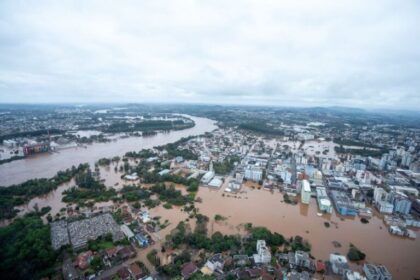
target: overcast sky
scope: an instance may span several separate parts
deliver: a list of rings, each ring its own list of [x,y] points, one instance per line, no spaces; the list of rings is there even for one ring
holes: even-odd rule
[[[0,102],[180,102],[230,104],[264,104],[284,106],[327,106],[334,105],[370,108],[420,109],[420,1],[336,1],[225,1],[140,1],[39,1],[1,1],[0,3]]]

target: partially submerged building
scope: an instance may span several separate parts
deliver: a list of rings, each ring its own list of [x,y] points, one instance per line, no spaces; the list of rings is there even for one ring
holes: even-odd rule
[[[257,252],[258,253],[253,255],[254,261],[257,264],[266,264],[270,262],[271,260],[271,255],[270,251],[266,245],[266,244],[265,240],[258,240],[256,246]]]
[[[329,213],[333,213],[332,212],[333,209],[332,204],[327,194],[326,189],[325,187],[317,187],[316,189],[318,206],[321,212]]]

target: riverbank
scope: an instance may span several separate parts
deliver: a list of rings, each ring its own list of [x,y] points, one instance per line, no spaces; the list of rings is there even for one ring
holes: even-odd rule
[[[59,171],[69,168],[73,165],[77,166],[81,163],[89,163],[92,167],[97,160],[106,157],[121,156],[130,151],[137,151],[174,142],[184,137],[194,136],[202,134],[206,132],[210,132],[217,128],[214,121],[206,118],[187,116],[195,122],[196,126],[183,130],[179,130],[167,132],[161,132],[154,136],[142,137],[130,137],[106,143],[96,143],[88,145],[85,147],[80,147],[62,150],[56,153],[39,154],[31,157],[20,160],[7,163],[0,166],[0,186],[7,186],[20,183],[33,178],[48,178],[53,176]]]

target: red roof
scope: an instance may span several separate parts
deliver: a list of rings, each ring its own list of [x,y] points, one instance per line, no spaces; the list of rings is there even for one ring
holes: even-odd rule
[[[80,254],[76,257],[76,264],[79,268],[83,270],[87,268],[88,268],[90,259],[93,255],[92,251],[89,250],[89,251],[84,252]]]
[[[117,252],[117,248],[116,247],[112,247],[107,249],[106,248],[106,253],[108,257],[110,257],[115,256]]]
[[[142,269],[139,267],[137,263],[132,263],[131,265],[130,263],[129,270],[133,276],[133,277],[137,278],[137,279],[141,277],[143,273]]]
[[[325,265],[322,261],[318,260],[316,263],[316,268],[317,272],[324,271],[326,270],[326,266]]]
[[[197,267],[194,262],[191,262],[187,263],[182,266],[181,273],[183,277],[187,277],[196,272],[198,268]]]

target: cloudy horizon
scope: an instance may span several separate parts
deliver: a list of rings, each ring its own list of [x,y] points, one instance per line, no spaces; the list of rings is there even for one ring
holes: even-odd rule
[[[1,1],[0,6],[0,103],[143,103],[186,103],[291,106],[336,106],[417,110],[420,103],[420,2],[414,1],[210,1]]]

